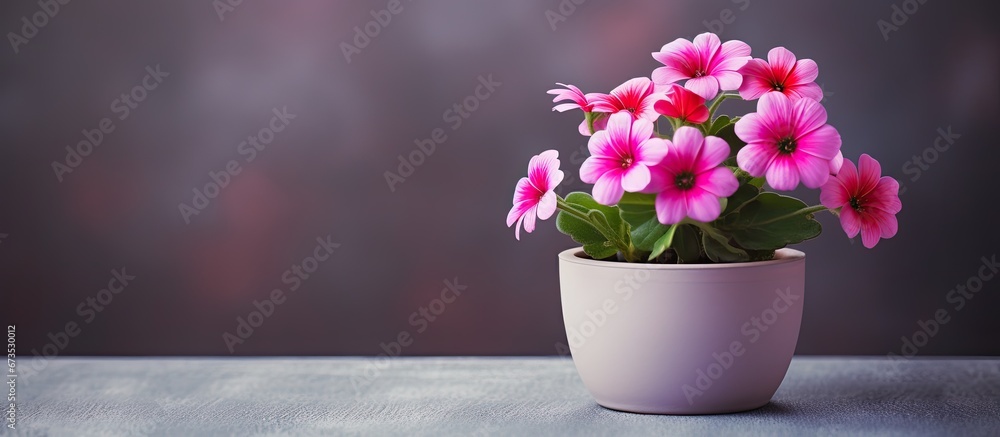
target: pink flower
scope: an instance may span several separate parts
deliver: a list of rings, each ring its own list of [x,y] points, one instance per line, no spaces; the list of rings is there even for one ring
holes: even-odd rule
[[[660,51],[652,54],[655,59],[665,65],[654,70],[651,79],[658,84],[665,85],[688,79],[684,86],[707,100],[714,98],[722,90],[738,90],[744,78],[737,71],[750,60],[751,49],[746,43],[736,40],[720,43],[718,36],[712,33],[703,33],[695,37],[693,42],[680,38],[663,46]]]
[[[629,113],[620,112],[610,116],[606,130],[597,132],[591,137],[588,146],[591,156],[584,161],[580,170],[580,179],[586,183],[594,184],[593,196],[598,203],[605,205],[612,205],[618,202],[625,191],[636,192],[646,189],[651,177],[649,167],[656,165],[667,155],[667,141],[653,136],[653,123],[642,118],[634,120]]]
[[[665,98],[665,94],[655,92],[655,86],[651,80],[644,77],[632,79],[615,88],[610,94],[594,93],[589,101],[593,104],[593,111],[614,114],[622,111],[626,111],[636,118],[641,118],[654,122],[660,116],[654,109],[655,103]]]
[[[553,99],[554,103],[568,100],[574,102],[559,104],[553,107],[553,111],[563,112],[574,109],[581,109],[586,113],[593,112],[593,102],[590,100],[597,94],[584,94],[577,86],[557,83],[557,84],[567,89],[552,89],[547,91],[547,94],[556,95]],[[578,128],[579,132],[585,136],[590,136],[590,130],[585,117]],[[599,130],[598,125],[602,128],[607,121],[595,120],[594,125],[595,130]]]
[[[710,116],[709,112],[705,104],[705,99],[691,91],[676,84],[671,84],[666,94],[667,98],[664,100],[658,101],[653,105],[656,112],[665,116],[675,118],[685,122],[696,124],[704,123]]]
[[[836,177],[828,181],[822,188],[820,202],[829,209],[841,208],[840,215],[841,225],[848,237],[853,238],[860,232],[864,246],[869,249],[874,247],[881,238],[891,238],[897,233],[898,227],[896,216],[902,206],[898,195],[899,183],[893,178],[881,175],[880,164],[868,155],[864,154],[860,156],[858,168],[849,160],[845,160],[843,168]]]
[[[811,59],[796,60],[795,55],[783,47],[776,47],[769,51],[767,63],[761,59],[753,59],[747,62],[739,71],[743,76],[743,82],[739,89],[740,96],[745,100],[754,100],[769,92],[781,92],[793,100],[801,98],[810,98],[820,102],[823,98],[822,89],[814,82],[818,75],[818,65]]]
[[[721,212],[720,198],[731,196],[738,189],[738,180],[730,169],[720,166],[729,155],[731,149],[725,140],[712,136],[704,137],[698,129],[686,125],[675,132],[672,143],[668,142],[671,153],[653,169],[653,182],[646,191],[659,191],[655,201],[655,209],[659,222],[666,225],[678,223],[686,217],[702,222],[710,222],[718,218]]]
[[[735,134],[748,144],[737,153],[738,166],[755,177],[766,176],[767,183],[776,190],[791,190],[797,187],[800,181],[809,188],[818,188],[826,183],[832,171],[837,170],[836,159],[841,146],[841,138],[836,129],[826,124],[827,113],[821,104],[811,99],[800,99],[794,102],[781,93],[765,93],[758,102],[757,112],[746,115],[735,124]]]
[[[530,233],[535,229],[536,217],[543,220],[552,216],[557,206],[557,197],[553,190],[563,180],[564,174],[559,168],[558,150],[548,150],[531,158],[528,167],[528,176],[520,179],[517,183],[513,200],[513,206],[507,217],[507,227],[513,226],[516,220],[515,236],[519,241],[519,234],[522,223],[526,232]]]

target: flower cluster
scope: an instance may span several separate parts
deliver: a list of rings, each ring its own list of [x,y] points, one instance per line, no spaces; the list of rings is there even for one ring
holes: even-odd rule
[[[580,180],[593,185],[592,195],[571,192],[564,200],[553,191],[563,178],[557,151],[551,149],[530,159],[528,176],[519,180],[506,224],[518,226],[515,233],[519,240],[521,226],[532,233],[537,219],[547,219],[558,210],[557,228],[583,245],[586,252],[596,259],[616,257],[626,261],[694,263],[748,261],[772,258],[776,249],[817,236],[822,229],[813,214],[826,210],[838,215],[845,233],[852,238],[861,233],[863,245],[869,248],[897,233],[896,215],[901,209],[896,180],[882,176],[879,163],[863,154],[856,165],[842,156],[840,132],[828,123],[822,91],[815,81],[820,70],[812,59],[799,59],[783,46],[769,50],[766,60],[752,58],[750,46],[740,41],[721,42],[717,35],[703,32],[692,40],[676,39],[651,55],[660,65],[649,76],[631,79],[607,93],[584,93],[577,86],[558,84],[563,88],[550,90],[558,112],[580,109],[585,114],[578,130],[588,138],[589,155],[580,168]],[[757,100],[756,112],[734,117],[716,113],[724,99]],[[800,186],[820,190],[820,205],[808,206],[800,200],[772,192],[793,190]]]

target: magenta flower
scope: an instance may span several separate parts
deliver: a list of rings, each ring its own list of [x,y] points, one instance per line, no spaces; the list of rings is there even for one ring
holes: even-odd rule
[[[898,223],[895,215],[900,211],[902,206],[898,195],[899,183],[893,178],[881,175],[881,168],[879,163],[868,155],[864,154],[860,156],[858,168],[849,160],[844,160],[842,170],[822,187],[820,202],[829,209],[841,208],[840,219],[842,227],[848,237],[853,238],[861,232],[863,245],[869,249],[874,247],[882,237],[886,239],[893,237],[898,231]]]
[[[671,154],[653,168],[653,181],[646,191],[658,192],[655,202],[655,209],[659,222],[666,225],[678,223],[686,217],[702,222],[710,222],[718,218],[721,213],[720,199],[734,194],[738,187],[738,180],[730,169],[720,165],[729,156],[730,148],[725,140],[712,136],[704,137],[698,129],[689,126],[679,127],[675,133],[672,142],[667,142]]]
[[[776,190],[791,190],[797,187],[800,181],[809,188],[818,188],[826,183],[835,166],[835,161],[841,146],[841,138],[836,129],[826,123],[827,113],[821,104],[811,99],[800,99],[793,102],[782,93],[765,93],[758,102],[757,112],[746,115],[735,124],[735,134],[748,144],[737,153],[738,166],[755,177],[766,176],[767,183]]]
[[[553,107],[553,111],[563,112],[574,109],[580,109],[587,113],[592,112],[594,104],[591,100],[596,94],[584,94],[577,86],[558,83],[556,84],[567,89],[552,89],[547,91],[547,94],[556,95],[553,99],[553,103],[569,100],[573,102],[559,104]],[[590,136],[590,130],[585,118],[578,127],[579,132],[585,136]],[[598,130],[598,126],[603,127],[606,121],[599,120],[595,120],[595,130]]]
[[[750,60],[751,48],[745,42],[734,40],[722,43],[715,33],[703,33],[696,36],[693,42],[680,38],[663,46],[660,51],[652,54],[653,58],[665,65],[654,70],[651,79],[657,84],[666,85],[687,79],[685,87],[707,100],[716,97],[720,90],[738,90],[744,77],[737,71]]]
[[[822,89],[814,82],[818,75],[818,66],[812,59],[797,60],[794,54],[783,47],[777,47],[770,50],[768,54],[768,62],[761,59],[753,59],[747,62],[739,71],[743,76],[743,81],[739,89],[740,96],[745,100],[754,100],[769,92],[781,92],[794,101],[800,98],[810,98],[820,102],[823,98]]]
[[[655,85],[649,78],[642,77],[632,79],[615,88],[610,94],[594,93],[590,101],[593,105],[593,111],[614,114],[625,110],[632,115],[634,119],[641,118],[654,122],[660,116],[654,109],[655,103],[665,98],[665,94],[655,92]]]
[[[658,101],[653,105],[656,112],[665,116],[675,118],[685,122],[696,124],[704,123],[710,116],[708,109],[705,104],[705,99],[691,91],[676,84],[671,84],[666,93],[666,99]]]
[[[548,150],[531,158],[528,167],[528,176],[520,179],[517,183],[513,200],[513,206],[507,216],[507,227],[516,224],[515,235],[518,240],[522,221],[526,232],[531,233],[535,229],[536,218],[544,220],[552,216],[557,207],[557,196],[553,190],[563,180],[564,174],[559,168],[558,150]]]
[[[580,179],[586,183],[594,184],[593,196],[598,203],[605,205],[612,205],[618,202],[625,191],[636,192],[646,189],[651,177],[649,167],[656,165],[667,155],[668,148],[665,140],[652,136],[654,130],[653,123],[642,118],[634,120],[629,113],[620,112],[610,116],[606,130],[596,132],[589,141],[588,146],[591,156],[584,161],[580,170]]]

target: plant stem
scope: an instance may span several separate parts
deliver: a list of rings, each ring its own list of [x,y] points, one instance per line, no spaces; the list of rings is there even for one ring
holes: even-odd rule
[[[574,208],[571,204],[567,203],[564,199],[557,195],[557,208],[591,225],[596,229],[600,231],[587,215]]]
[[[629,241],[627,245],[620,244],[623,242],[616,236],[615,230],[606,227],[595,222],[586,214],[567,202],[562,198],[557,195],[557,208],[562,211],[588,224],[600,233],[611,242],[615,244],[627,262],[637,262],[636,249]]]
[[[828,208],[822,205],[816,205],[804,208],[803,208],[793,212],[758,223],[755,225],[763,225],[772,223],[796,216],[809,214],[822,211],[824,210],[828,210]]]
[[[716,111],[720,105],[722,101],[723,101],[729,98],[735,97],[739,97],[739,94],[727,93],[721,93],[716,99],[709,108],[709,120],[713,119]]]

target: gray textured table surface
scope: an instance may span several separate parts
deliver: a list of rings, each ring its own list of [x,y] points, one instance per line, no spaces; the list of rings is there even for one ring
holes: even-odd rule
[[[718,435],[741,434],[763,435],[866,434],[895,435],[1000,435],[1000,359],[921,359],[896,364],[880,358],[798,358],[794,359],[785,380],[770,404],[752,412],[713,416],[660,416],[623,413],[600,408],[589,396],[568,358],[405,358],[379,362],[364,358],[213,358],[111,359],[60,358],[49,361],[43,370],[18,384],[18,434],[27,435],[354,435]],[[33,365],[31,360],[19,360],[19,367]]]

